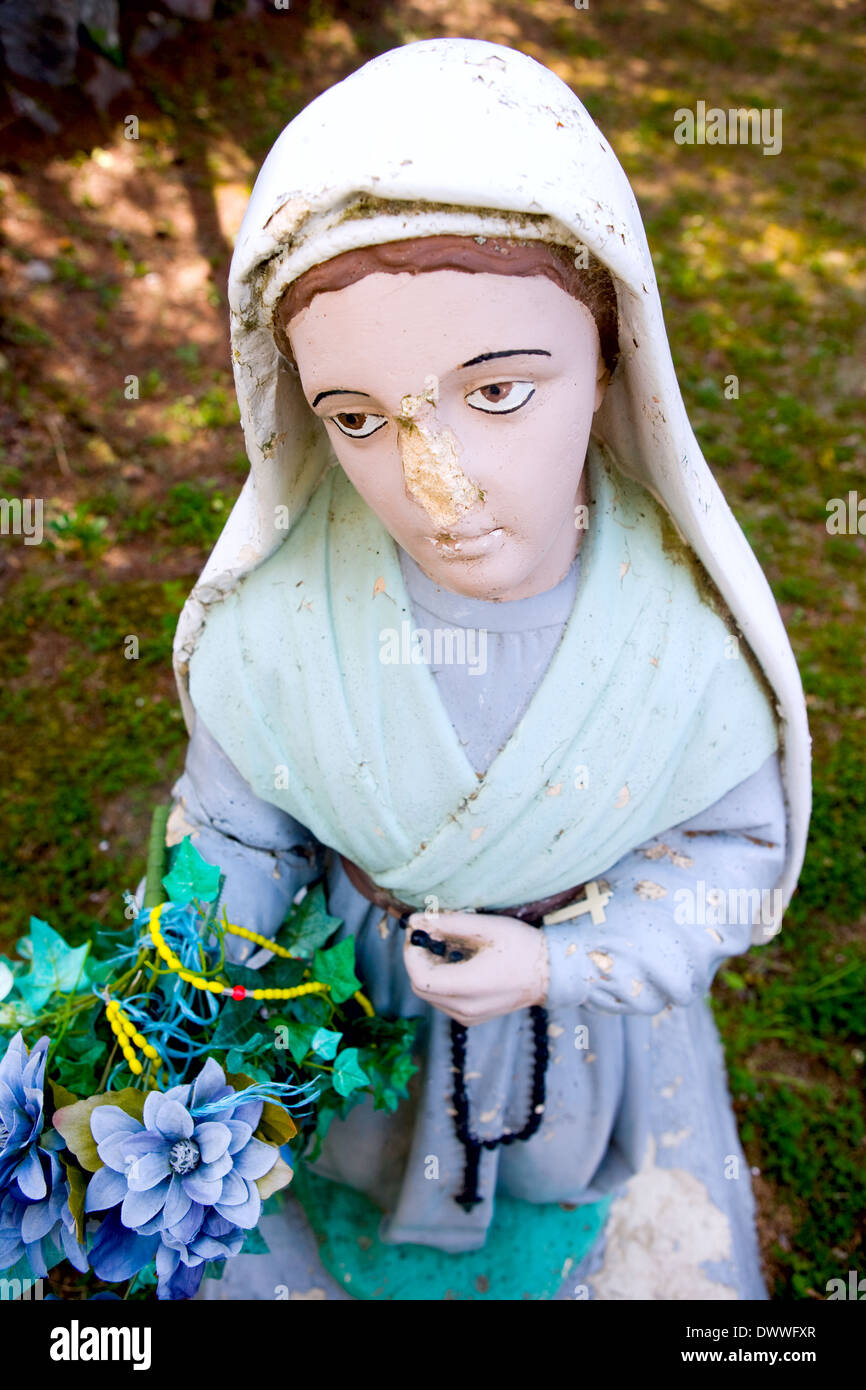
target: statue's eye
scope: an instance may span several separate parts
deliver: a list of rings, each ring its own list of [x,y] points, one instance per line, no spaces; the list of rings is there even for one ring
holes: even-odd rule
[[[353,438],[365,438],[378,430],[387,422],[386,417],[366,412],[356,411],[347,411],[330,417],[334,424],[346,435]]]
[[[509,413],[522,407],[534,395],[535,387],[531,382],[519,381],[495,383],[479,388],[466,396],[466,402],[471,408],[490,413]]]

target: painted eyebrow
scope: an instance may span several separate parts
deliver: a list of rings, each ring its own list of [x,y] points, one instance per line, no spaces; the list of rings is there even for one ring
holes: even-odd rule
[[[473,366],[485,361],[516,356],[538,355],[551,356],[549,351],[541,349],[513,349],[481,354],[461,364],[461,368]]]
[[[318,392],[312,403],[313,408],[324,398],[332,395],[347,394],[369,398],[369,393],[350,390],[346,388],[339,388]]]
[[[543,349],[511,349],[481,354],[461,364],[460,369],[470,367],[486,361],[517,356],[540,355],[551,357],[552,353]],[[315,396],[311,407],[315,406],[323,399],[332,395],[347,394],[369,398],[369,393],[350,390],[346,388],[339,388],[320,392]]]

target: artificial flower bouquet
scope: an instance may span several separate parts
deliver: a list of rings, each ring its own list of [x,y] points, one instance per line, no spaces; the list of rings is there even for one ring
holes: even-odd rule
[[[370,1093],[377,1108],[395,1109],[416,1067],[411,1056],[414,1023],[377,1017],[354,974],[354,939],[330,943],[342,922],[329,914],[321,882],[298,895],[273,942],[229,921],[220,904],[224,876],[201,857],[188,837],[167,853],[164,848],[166,808],[159,808],[154,818],[143,905],[126,893],[128,924],[116,932],[96,928],[82,945],[71,946],[46,923],[31,917],[29,934],[17,943],[17,960],[0,957],[0,1269],[5,1279],[40,1280],[65,1259],[80,1273],[72,1297],[111,1296],[192,1298],[205,1275],[216,1278],[237,1253],[268,1250],[257,1228],[265,1201],[278,1202],[304,1152],[316,1156],[330,1121]],[[225,946],[228,936],[246,938],[272,954],[259,971],[229,962]]]

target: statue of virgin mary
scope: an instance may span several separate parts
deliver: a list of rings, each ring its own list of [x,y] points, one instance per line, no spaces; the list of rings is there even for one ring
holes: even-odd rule
[[[775,935],[802,863],[809,811],[809,740],[799,674],[770,589],[697,444],[677,385],[644,227],[626,175],[581,102],[554,74],[524,54],[486,41],[434,38],[383,54],[311,102],[279,136],[255,183],[231,264],[232,359],[251,473],[178,623],[174,662],[191,744],[169,827],[227,873],[224,901],[233,920],[273,936],[294,897],[317,878],[356,945],[358,971],[377,1012],[419,1018],[419,1083],[395,1114],[364,1102],[332,1126],[303,1183],[304,1201],[269,1219],[272,1257],[237,1257],[206,1297],[274,1297],[276,1286],[363,1298],[765,1298],[754,1224],[754,1203],[707,994],[721,961]]]

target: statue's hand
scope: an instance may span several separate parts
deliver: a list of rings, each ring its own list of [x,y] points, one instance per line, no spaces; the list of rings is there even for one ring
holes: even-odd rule
[[[416,913],[410,917],[404,944],[404,960],[414,993],[461,1024],[470,1026],[544,1001],[549,983],[549,967],[545,932],[507,916],[454,912],[430,914]],[[453,964],[410,942],[413,929],[421,929],[435,940],[445,941],[450,948],[462,951],[466,959]]]

